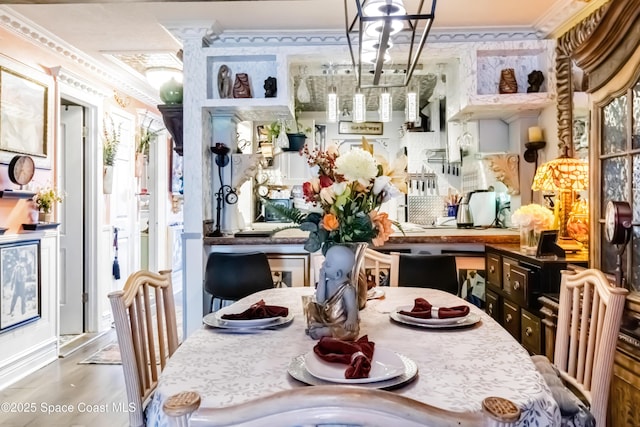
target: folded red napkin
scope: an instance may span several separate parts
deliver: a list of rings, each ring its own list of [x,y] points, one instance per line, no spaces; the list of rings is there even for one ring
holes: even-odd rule
[[[222,315],[221,318],[227,320],[241,320],[258,319],[276,317],[280,316],[285,318],[288,314],[288,308],[274,305],[266,305],[263,299],[250,306],[248,309],[241,313],[231,313]]]
[[[327,362],[336,363],[341,363],[349,365],[345,372],[345,378],[350,379],[367,378],[371,369],[371,361],[373,357],[375,343],[368,340],[368,336],[365,335],[355,341],[345,341],[330,337],[322,337],[314,347],[314,351],[316,355]]]
[[[411,311],[399,311],[399,314],[423,319],[438,318],[450,318],[466,316],[470,312],[469,306],[465,305],[450,307],[441,307],[437,309],[437,316],[433,316],[432,305],[426,300],[422,298],[416,298],[414,306]]]

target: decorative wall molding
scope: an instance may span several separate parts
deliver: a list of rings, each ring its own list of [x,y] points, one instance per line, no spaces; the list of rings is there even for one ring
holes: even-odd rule
[[[159,96],[151,92],[151,90],[143,90],[136,86],[107,71],[104,66],[89,56],[73,47],[58,37],[32,22],[4,6],[0,6],[0,26],[10,31],[32,43],[50,51],[68,61],[71,61],[86,69],[88,75],[95,75],[124,91],[143,102],[155,105],[160,102]]]
[[[67,70],[62,67],[58,66],[49,68],[51,75],[55,77],[58,82],[63,83],[75,89],[93,96],[105,98],[111,95],[109,89],[98,87],[94,82],[90,82],[84,78],[77,75],[68,70]]]
[[[586,7],[585,1],[575,0],[558,0],[534,23],[537,33],[540,38],[545,38],[562,31],[562,27],[566,25],[569,22]]]

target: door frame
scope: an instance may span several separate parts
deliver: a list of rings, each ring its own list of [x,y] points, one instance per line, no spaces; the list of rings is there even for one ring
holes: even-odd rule
[[[84,306],[84,323],[83,327],[85,332],[99,332],[101,327],[100,303],[98,299],[99,284],[97,263],[100,233],[98,228],[99,216],[103,202],[100,197],[102,192],[99,186],[102,182],[98,177],[102,175],[101,157],[98,150],[101,146],[99,138],[99,118],[103,116],[103,100],[108,96],[108,92],[96,89],[94,85],[66,72],[59,67],[52,69],[52,74],[56,79],[57,89],[56,109],[61,108],[61,98],[80,104],[85,110],[85,124],[86,128],[84,166],[85,183],[84,190],[85,212],[84,225],[85,233],[83,246],[85,267],[84,271],[85,291],[89,297]],[[58,181],[63,173],[61,161],[61,150],[58,131],[60,123],[59,112],[56,116],[56,180]],[[60,289],[60,273],[58,273],[58,296]]]

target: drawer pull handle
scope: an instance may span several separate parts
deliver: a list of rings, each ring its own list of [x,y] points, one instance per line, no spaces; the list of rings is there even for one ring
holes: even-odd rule
[[[520,288],[520,283],[519,281],[515,281],[513,286],[514,290],[519,290]]]
[[[493,304],[491,303],[489,304],[488,305],[488,313],[491,315],[493,315]]]
[[[525,330],[525,335],[528,337],[532,336],[533,332],[532,328],[531,327],[527,327]]]
[[[513,318],[511,314],[507,314],[506,318],[506,322],[509,323],[511,322]]]
[[[510,280],[510,273],[507,273],[506,276],[507,280]]]
[[[495,266],[491,265],[493,266],[490,266],[489,271],[490,273],[494,273],[495,271]]]

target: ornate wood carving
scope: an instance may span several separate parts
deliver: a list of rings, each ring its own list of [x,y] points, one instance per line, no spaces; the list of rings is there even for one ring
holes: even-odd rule
[[[559,148],[568,147],[568,155],[573,156],[573,98],[572,57],[575,50],[585,42],[594,31],[611,3],[607,3],[597,10],[584,20],[559,38],[556,49],[556,68],[557,90],[557,113]]]

